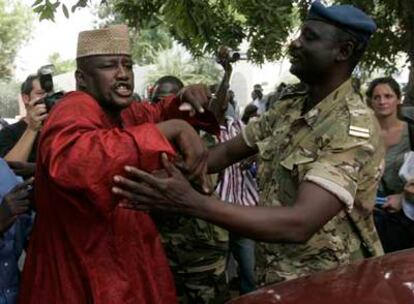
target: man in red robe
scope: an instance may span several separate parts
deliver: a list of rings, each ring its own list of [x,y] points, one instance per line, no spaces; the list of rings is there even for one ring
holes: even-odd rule
[[[180,151],[192,149],[190,153],[184,152],[184,163],[189,171],[199,170],[204,149],[196,133],[188,123],[179,119],[167,120],[178,115],[181,100],[196,103],[197,94],[204,94],[200,88],[190,89],[179,98],[172,97],[156,105],[132,102],[133,88],[133,72],[126,26],[115,26],[107,29],[83,32],[79,34],[76,77],[78,91],[67,93],[51,111],[40,138],[35,183],[37,216],[31,238],[23,276],[19,303],[111,304],[176,303],[174,283],[155,226],[147,213],[132,211],[119,207],[119,199],[111,194],[112,176],[122,172],[125,165],[134,165],[148,171],[159,169],[160,153],[166,153],[171,159],[176,153],[170,142],[174,142]]]

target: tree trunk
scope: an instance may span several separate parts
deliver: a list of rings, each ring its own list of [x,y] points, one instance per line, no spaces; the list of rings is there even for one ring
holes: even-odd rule
[[[409,76],[408,82],[406,90],[405,100],[404,102],[411,105],[414,105],[414,0],[401,0],[403,15],[403,25],[407,35],[406,49],[410,65],[409,70],[410,71]]]

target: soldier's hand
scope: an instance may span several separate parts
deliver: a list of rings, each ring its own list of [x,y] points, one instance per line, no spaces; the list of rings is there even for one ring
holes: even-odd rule
[[[180,111],[188,111],[191,116],[195,116],[196,112],[200,113],[204,113],[205,109],[208,105],[212,97],[211,93],[208,88],[204,85],[200,84],[191,85],[187,86],[180,90],[177,96],[182,103],[179,108]]]
[[[191,206],[200,202],[200,194],[192,188],[190,184],[179,170],[173,164],[169,162],[164,153],[162,160],[165,169],[167,173],[168,177],[158,177],[133,167],[125,167],[128,177],[122,176],[115,176],[113,181],[117,184],[112,188],[113,193],[126,199],[119,205],[122,207],[141,211],[160,210],[184,213],[189,210]]]
[[[27,116],[26,114],[28,126],[29,129],[34,131],[38,131],[41,129],[43,122],[47,117],[48,116],[46,106],[41,100],[45,95],[44,96],[37,98],[34,99],[30,101],[27,107]]]

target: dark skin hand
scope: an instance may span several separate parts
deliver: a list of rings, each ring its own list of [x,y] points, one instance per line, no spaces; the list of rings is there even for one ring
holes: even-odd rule
[[[185,87],[178,92],[177,96],[182,103],[179,108],[182,111],[189,111],[190,116],[195,116],[196,112],[203,113],[208,106],[209,102],[211,99],[211,93],[205,85],[201,84],[196,84],[194,85],[190,85]]]
[[[34,178],[31,178],[20,184],[15,186],[3,199],[2,203],[0,206],[0,231],[1,233],[7,230],[14,222],[18,216],[25,213],[29,211],[31,202],[29,198],[30,194],[29,188],[33,185]]]
[[[32,177],[35,173],[35,169],[36,167],[35,163],[31,162],[7,161],[9,162],[7,162],[9,166],[12,169],[16,175],[21,176],[25,179]]]
[[[245,207],[227,203],[210,196],[203,195],[194,190],[180,171],[163,156],[162,160],[164,167],[168,174],[167,178],[158,177],[133,167],[126,167],[126,171],[129,177],[115,176],[113,181],[117,184],[112,190],[115,194],[127,199],[127,203],[122,203],[121,207],[142,211],[157,210],[173,212],[194,216],[208,221],[246,237],[260,241],[271,242],[304,243],[344,208],[343,204],[334,195],[313,183],[307,182],[302,182],[299,188],[298,195],[293,206],[289,207]]]
[[[177,164],[189,180],[195,180],[199,181],[201,188],[204,193],[211,193],[212,188],[207,177],[207,158],[208,154],[207,149],[204,143],[191,125],[182,120],[174,119],[166,121],[157,124],[158,128],[167,139],[174,144],[181,154],[182,158],[177,160]]]
[[[173,120],[162,122],[156,125],[160,130],[169,140],[175,144],[181,154],[182,159],[177,159],[176,164],[190,180],[195,181],[200,186],[200,190],[205,193],[211,193],[213,188],[207,175],[207,151],[204,144],[191,126],[184,121],[173,119]],[[176,95],[182,103],[178,109],[182,111],[188,111],[190,116],[194,116],[196,112],[203,113],[208,106],[211,99],[211,93],[205,85],[199,84],[194,84],[184,88]]]

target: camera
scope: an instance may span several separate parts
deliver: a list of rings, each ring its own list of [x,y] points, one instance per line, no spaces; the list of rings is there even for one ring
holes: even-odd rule
[[[246,53],[244,53],[237,51],[231,51],[229,52],[230,62],[235,62],[241,60],[247,60],[248,58]]]
[[[44,97],[42,101],[46,106],[48,112],[50,111],[52,107],[56,104],[61,97],[63,97],[64,93],[63,91],[55,92],[54,91],[53,76],[54,66],[52,65],[46,65],[41,67],[40,67],[38,71],[39,82],[42,89],[46,92],[46,96]]]
[[[246,53],[243,53],[236,50],[232,50],[224,46],[223,46],[218,49],[218,51],[216,55],[216,61],[217,63],[228,62],[233,63],[240,60],[247,60],[248,58]]]

